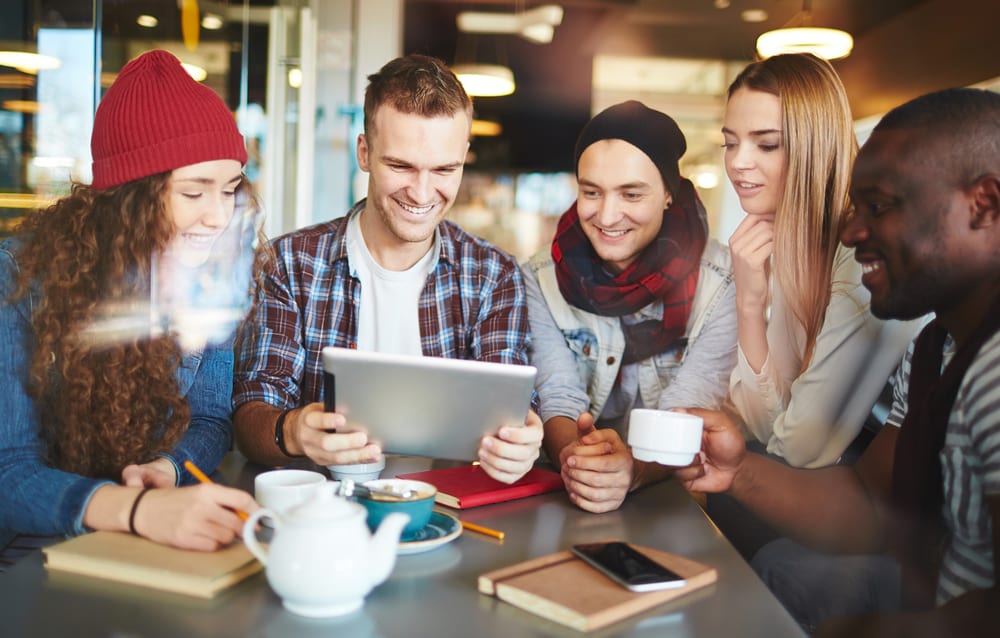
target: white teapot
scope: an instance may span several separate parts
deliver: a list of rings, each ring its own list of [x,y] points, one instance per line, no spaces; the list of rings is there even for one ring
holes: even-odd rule
[[[366,511],[363,506],[335,495],[333,482],[320,486],[311,500],[290,509],[280,515],[265,508],[255,511],[244,524],[243,537],[245,545],[265,565],[267,579],[271,587],[281,598],[285,609],[300,615],[314,617],[329,617],[349,613],[361,607],[365,596],[388,577],[395,563],[397,546],[402,530],[409,518],[406,514],[393,513],[385,517],[373,536],[366,525]],[[274,522],[274,537],[266,550],[256,539],[255,527],[259,519],[266,516]]]

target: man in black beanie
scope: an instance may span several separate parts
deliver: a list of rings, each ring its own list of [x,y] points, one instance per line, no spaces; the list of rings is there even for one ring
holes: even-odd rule
[[[691,182],[680,176],[678,162],[687,148],[684,136],[673,119],[634,100],[612,106],[595,116],[583,129],[574,149],[579,187],[577,201],[561,216],[551,248],[538,254],[523,266],[532,334],[531,363],[538,368],[536,387],[545,430],[544,449],[553,463],[558,462],[569,496],[580,508],[596,512],[617,509],[631,489],[668,475],[666,467],[635,460],[625,444],[629,413],[633,408],[718,407],[725,397],[736,354],[735,296],[728,249],[708,238],[705,211]]]

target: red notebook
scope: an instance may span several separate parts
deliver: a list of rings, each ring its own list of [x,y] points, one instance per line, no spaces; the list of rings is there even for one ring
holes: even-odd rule
[[[510,485],[495,480],[477,465],[467,465],[451,468],[435,469],[419,472],[400,474],[398,478],[418,480],[433,484],[439,489],[435,501],[451,508],[464,509],[521,498],[563,489],[563,482],[559,473],[534,467],[522,478]]]

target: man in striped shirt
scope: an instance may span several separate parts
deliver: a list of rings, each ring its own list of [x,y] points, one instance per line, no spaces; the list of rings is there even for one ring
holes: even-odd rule
[[[732,423],[723,418],[706,418],[702,464],[677,471],[690,490],[729,493],[791,537],[817,549],[843,553],[891,552],[901,564],[904,612],[830,621],[819,630],[823,635],[995,636],[1000,629],[1000,588],[996,579],[1000,533],[1000,94],[974,89],[953,89],[922,96],[886,114],[857,156],[850,194],[856,210],[840,235],[846,246],[854,247],[876,317],[910,319],[933,311],[935,318],[913,343],[897,373],[893,407],[888,421],[855,466],[799,471],[747,452]]]
[[[443,219],[458,191],[469,142],[472,102],[453,73],[435,58],[413,55],[395,59],[369,78],[364,107],[364,132],[357,140],[358,165],[369,174],[368,197],[355,205],[347,216],[290,233],[274,241],[275,258],[265,271],[264,285],[237,360],[233,399],[236,442],[250,460],[274,466],[303,455],[322,466],[379,461],[382,449],[363,432],[334,432],[347,424],[342,414],[324,411],[322,401],[322,347],[335,346],[394,353],[469,359],[514,364],[527,364],[528,330],[522,276],[513,258]],[[526,424],[503,424],[495,435],[483,437],[479,451],[480,464],[493,478],[510,483],[526,473],[538,456],[543,432],[538,416],[530,411]]]

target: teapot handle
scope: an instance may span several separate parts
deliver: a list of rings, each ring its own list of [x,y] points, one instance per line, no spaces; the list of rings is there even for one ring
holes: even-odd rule
[[[282,524],[276,513],[266,508],[262,508],[253,512],[245,522],[243,527],[242,534],[243,541],[245,545],[250,551],[263,565],[267,566],[267,557],[268,553],[257,540],[256,531],[256,526],[259,520],[264,517],[270,518],[274,525],[274,529],[275,533]]]

